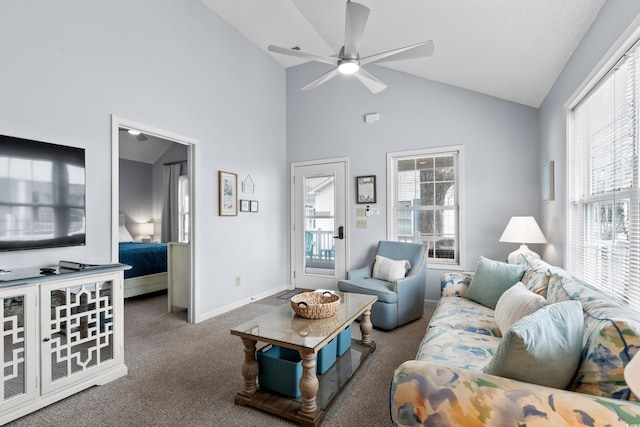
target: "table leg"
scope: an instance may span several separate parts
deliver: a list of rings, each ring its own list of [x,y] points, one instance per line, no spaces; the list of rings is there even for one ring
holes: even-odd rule
[[[370,308],[372,307],[368,307],[366,311],[363,313],[362,318],[360,324],[360,328],[362,336],[362,343],[366,345],[372,345],[371,334],[373,327],[370,318],[371,313]]]
[[[319,382],[316,375],[316,362],[314,353],[301,353],[303,371],[300,383],[300,390],[302,397],[302,407],[298,413],[304,416],[313,417],[316,413],[318,409],[316,402],[316,397],[319,387]]]
[[[239,393],[248,397],[254,394],[257,390],[257,385],[256,380],[259,370],[259,366],[255,356],[256,350],[256,340],[241,338],[244,346],[245,357],[241,369],[242,374],[244,378],[244,386],[243,391]]]

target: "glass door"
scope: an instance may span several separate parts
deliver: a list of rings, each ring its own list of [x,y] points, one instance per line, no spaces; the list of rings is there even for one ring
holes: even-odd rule
[[[293,280],[296,287],[312,289],[337,289],[337,280],[346,276],[346,193],[345,182],[346,162],[294,165],[294,226],[293,263],[294,267]]]

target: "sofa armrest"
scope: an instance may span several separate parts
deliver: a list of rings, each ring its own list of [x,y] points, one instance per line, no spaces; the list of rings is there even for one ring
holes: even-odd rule
[[[350,280],[357,280],[367,278],[371,278],[372,274],[373,264],[357,269],[348,271],[347,274],[347,279]]]
[[[490,426],[506,425],[549,426],[573,425],[610,426],[628,426],[640,423],[640,403],[599,397],[531,384],[460,368],[451,368],[421,361],[412,360],[403,363],[396,369],[391,386],[390,405],[392,422],[396,426],[424,426],[428,425],[449,426],[485,425]]]
[[[444,297],[450,297],[454,296],[463,297],[468,288],[474,275],[474,272],[450,272],[442,275],[441,280],[441,295]]]

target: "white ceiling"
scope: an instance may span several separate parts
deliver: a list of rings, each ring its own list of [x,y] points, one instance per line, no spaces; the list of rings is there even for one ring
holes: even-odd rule
[[[134,136],[128,133],[125,129],[121,128],[119,132],[119,158],[146,163],[153,164],[172,146],[172,142],[167,140],[156,137],[151,135],[145,134],[146,140],[140,141]]]
[[[603,5],[604,0],[357,0],[371,10],[360,50],[360,57],[432,39],[435,44],[435,54],[429,58],[390,62],[383,66],[418,76],[534,107],[539,107],[571,55]],[[271,44],[286,47],[298,46],[303,51],[330,56],[336,54],[343,45],[346,1],[342,0],[200,0],[264,51]],[[298,65],[306,61],[275,53],[268,53],[285,68]],[[313,90],[323,90],[321,86]]]

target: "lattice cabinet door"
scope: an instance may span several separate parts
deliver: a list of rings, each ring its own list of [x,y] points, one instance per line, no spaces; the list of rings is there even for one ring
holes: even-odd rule
[[[60,389],[99,373],[123,362],[123,305],[121,273],[92,276],[61,282],[40,285],[41,303],[40,309],[41,323],[42,393],[46,394]]]
[[[2,399],[0,403],[0,410],[3,411],[31,400],[38,396],[37,381],[37,353],[36,339],[37,329],[36,285],[16,288],[9,288],[0,290],[0,297],[5,305],[2,313],[3,339],[0,343],[2,350],[2,380],[0,384],[0,395]]]

